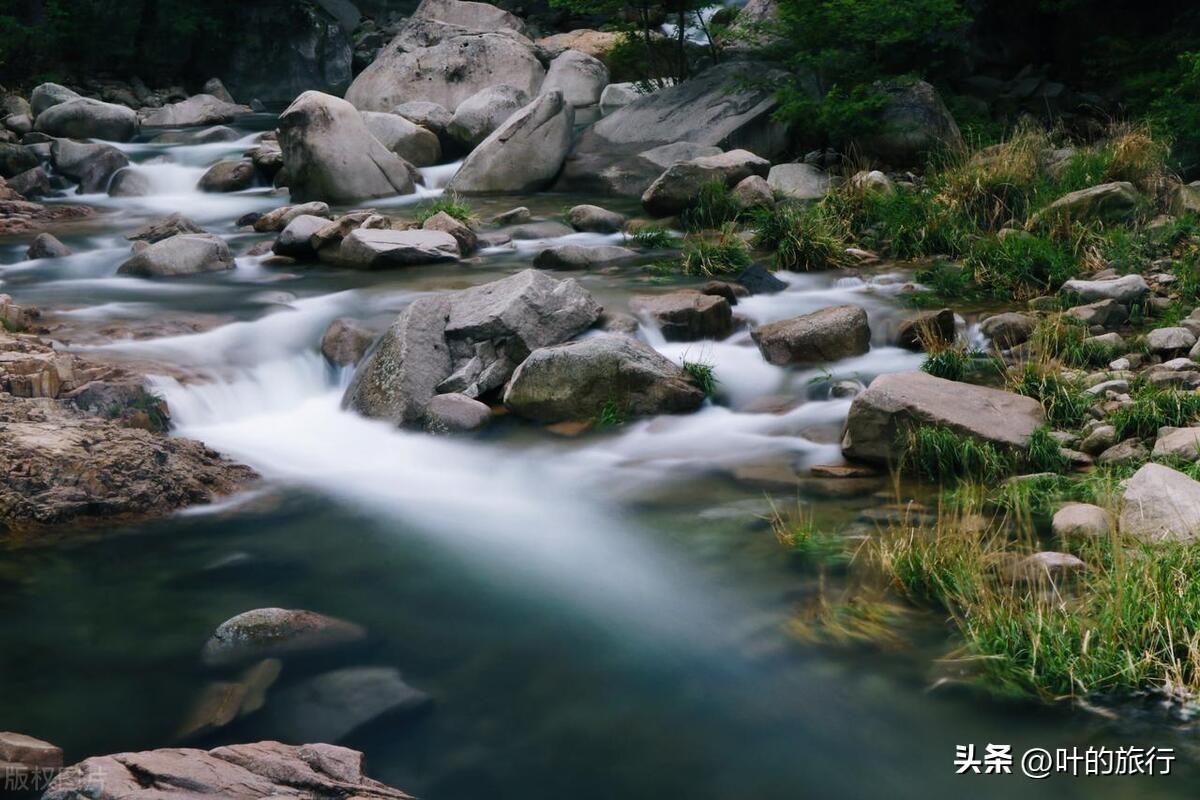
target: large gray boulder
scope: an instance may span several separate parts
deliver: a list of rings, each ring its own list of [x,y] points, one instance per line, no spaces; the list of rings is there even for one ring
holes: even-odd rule
[[[1147,463],[1125,482],[1120,508],[1119,523],[1121,533],[1146,542],[1192,542],[1200,535],[1200,483],[1180,472],[1157,463]]]
[[[343,405],[367,416],[388,419],[400,425],[421,425],[430,401],[435,394],[458,393],[474,399],[500,388],[532,350],[567,340],[591,326],[600,317],[601,307],[575,280],[560,281],[533,269],[500,280],[458,292],[419,298],[407,307],[360,364],[343,399]]]
[[[202,176],[197,185],[198,190],[205,192],[232,192],[241,191],[249,188],[253,185],[256,174],[253,162],[249,160],[222,160],[212,165]]]
[[[694,411],[704,402],[705,393],[683,369],[644,344],[627,336],[604,334],[535,350],[516,370],[504,393],[504,404],[514,414],[543,423],[597,418],[606,407],[614,407],[627,417],[633,417]]]
[[[664,145],[684,142],[728,149],[744,148],[766,158],[778,157],[791,145],[786,126],[771,117],[778,101],[771,86],[772,79],[783,77],[760,65],[744,62],[734,62],[716,66],[678,84],[644,96],[606,116],[585,131],[573,149],[565,165],[558,187],[568,191],[596,191],[605,185],[595,177],[608,170],[636,170],[638,154]]]
[[[642,206],[650,215],[659,217],[675,215],[694,205],[704,185],[711,182],[720,182],[731,188],[753,174],[764,178],[770,170],[770,162],[744,150],[734,150],[716,155],[702,157],[674,164],[662,173],[646,190],[642,197]]]
[[[219,237],[209,234],[180,234],[152,244],[138,251],[118,268],[118,274],[146,277],[171,277],[234,269],[235,261],[226,243]]]
[[[898,460],[900,441],[907,431],[919,426],[940,426],[981,442],[987,442],[1011,451],[1022,452],[1035,430],[1045,424],[1044,411],[1036,400],[1000,390],[942,379],[922,372],[905,372],[882,375],[852,401],[842,442],[843,455],[849,459],[884,464]]]
[[[329,744],[290,745],[272,741],[223,746],[209,751],[186,748],[176,748],[90,757],[56,775],[43,796],[44,800],[182,800],[200,797],[223,798],[320,798],[326,800],[351,797],[366,800],[412,800],[408,795],[365,776],[363,753]]]
[[[557,90],[538,97],[511,117],[473,151],[447,185],[447,190],[467,194],[514,193],[537,191],[547,187],[558,174],[570,145],[574,122],[574,110]]]
[[[557,56],[551,62],[541,89],[542,93],[553,90],[562,91],[565,101],[577,108],[597,105],[600,101],[602,92],[609,82],[609,70],[599,59],[577,50],[567,49]]]
[[[299,96],[279,117],[279,140],[292,199],[299,202],[320,200],[333,203],[348,203],[362,199],[413,193],[414,187],[409,165],[372,135],[358,111],[347,101],[315,91],[308,91]]]
[[[855,305],[841,305],[827,308],[808,314],[758,326],[751,331],[752,338],[759,348],[765,360],[774,365],[810,364],[836,361],[868,352],[870,345],[870,328],[865,309]]]
[[[51,163],[56,172],[78,182],[78,193],[86,194],[106,191],[113,175],[130,164],[127,157],[115,147],[102,143],[82,143],[60,138],[51,144]]]
[[[525,91],[507,84],[498,84],[484,89],[463,101],[454,112],[446,129],[447,134],[457,142],[469,149],[476,147],[518,111],[529,103],[529,96]]]
[[[397,114],[380,112],[362,111],[361,115],[368,129],[374,137],[388,149],[406,161],[417,167],[432,166],[441,159],[441,148],[437,135],[433,132]]]
[[[830,179],[827,173],[815,166],[805,163],[786,163],[772,166],[767,177],[768,186],[777,194],[790,199],[802,201],[816,201],[824,197],[830,186]]]
[[[424,0],[406,26],[353,82],[345,98],[361,110],[389,111],[403,103],[419,100],[437,103],[452,112],[466,99],[486,87],[506,83],[534,96],[544,80],[545,72],[533,43],[523,35],[524,25],[512,15],[483,3],[466,3],[455,0]]]
[[[342,240],[334,261],[338,265],[355,269],[371,270],[457,261],[461,253],[458,242],[452,234],[435,230],[398,230],[359,228],[350,233]]]
[[[196,94],[183,101],[166,105],[159,108],[145,109],[141,115],[141,125],[149,127],[192,127],[220,125],[234,121],[237,115],[249,112],[249,108],[228,102],[209,94]]]
[[[1127,305],[1143,298],[1151,291],[1142,275],[1132,274],[1116,278],[1101,280],[1072,279],[1065,282],[1059,291],[1062,295],[1079,299],[1086,303],[1109,300],[1123,305]]]
[[[35,122],[35,130],[53,137],[81,139],[96,139],[123,142],[133,139],[139,130],[136,112],[124,106],[86,98],[77,98],[53,105],[38,115]]]
[[[1096,221],[1109,223],[1125,221],[1135,214],[1145,201],[1131,182],[1111,182],[1065,194],[1034,216],[1038,220],[1051,219],[1087,222]]]
[[[862,137],[855,143],[859,151],[896,167],[922,166],[930,155],[942,150],[957,151],[964,149],[964,140],[954,119],[935,88],[924,81],[907,81],[876,85],[886,98],[878,129],[870,135]]]
[[[707,294],[695,290],[685,289],[659,295],[636,295],[630,299],[630,310],[638,317],[649,321],[660,329],[665,340],[672,341],[694,341],[704,339],[724,339],[733,332],[733,320],[731,304],[725,297]]]
[[[35,118],[50,107],[76,99],[81,99],[81,95],[71,89],[56,83],[47,82],[38,85],[31,91],[29,101],[31,115]]]
[[[32,149],[18,144],[0,143],[0,178],[8,179],[39,166],[40,160]]]

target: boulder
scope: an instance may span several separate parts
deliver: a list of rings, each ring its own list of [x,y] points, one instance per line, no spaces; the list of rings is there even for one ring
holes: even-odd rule
[[[1005,312],[985,318],[980,325],[980,332],[999,347],[1005,349],[1011,348],[1024,343],[1031,337],[1037,325],[1037,320],[1029,315],[1013,312]]]
[[[27,199],[34,199],[51,194],[52,188],[49,177],[40,165],[21,173],[7,180],[7,186]]]
[[[253,184],[256,172],[254,164],[248,160],[223,160],[212,165],[203,175],[199,181],[198,187],[201,191],[219,193],[240,191],[250,188]]]
[[[33,150],[18,144],[0,143],[0,177],[10,179],[17,175],[40,165],[40,160]]]
[[[830,186],[830,176],[818,167],[805,163],[786,163],[772,166],[767,177],[768,184],[775,193],[789,199],[801,201],[817,201],[824,197]]]
[[[1023,451],[1034,431],[1046,423],[1044,413],[1037,400],[996,389],[946,380],[921,372],[903,372],[882,375],[875,379],[865,392],[853,399],[842,440],[843,455],[848,459],[884,464],[898,459],[898,440],[911,428],[924,425],[945,427],[959,434],[1012,451]]]
[[[432,701],[428,695],[413,688],[403,681],[398,670],[391,667],[360,667],[338,669],[309,678],[275,693],[266,709],[265,723],[273,735],[286,741],[338,743],[369,724],[385,719],[411,713],[427,706]]]
[[[208,232],[191,220],[185,217],[178,211],[163,218],[153,221],[126,235],[126,239],[132,241],[142,241],[152,244],[179,234],[202,234]]]
[[[1057,511],[1053,517],[1051,528],[1054,535],[1065,540],[1095,540],[1108,536],[1113,528],[1109,513],[1104,509],[1094,505],[1082,503],[1069,503]]]
[[[366,630],[354,623],[302,609],[260,608],[241,613],[220,624],[204,645],[201,655],[202,662],[209,667],[233,667],[252,663],[267,658],[283,658],[342,648],[360,643],[366,639]]]
[[[210,751],[178,748],[90,757],[60,773],[47,787],[42,800],[185,800],[198,797],[342,800],[355,797],[361,800],[412,800],[405,794],[365,776],[362,753],[329,744],[289,745],[270,741],[220,747]]]
[[[111,145],[100,143],[80,143],[61,138],[51,144],[51,162],[56,172],[78,182],[78,190],[82,195],[106,191],[111,179],[116,172],[129,165],[129,159],[120,151]]]
[[[955,314],[951,309],[946,308],[941,310],[920,312],[900,322],[897,333],[897,345],[903,348],[916,351],[924,350],[932,343],[935,347],[952,345],[957,337]]]
[[[626,418],[695,411],[704,401],[706,395],[684,370],[649,347],[627,336],[604,334],[534,350],[516,370],[504,393],[504,404],[514,414],[543,423],[596,419],[606,407],[617,407]]]
[[[856,146],[859,152],[875,157],[894,167],[923,166],[928,156],[942,150],[959,151],[964,148],[964,141],[957,124],[934,87],[923,80],[877,84],[876,88],[884,94],[886,99],[881,114],[879,128],[874,134],[857,139]]]
[[[719,155],[722,151],[718,147],[681,142],[655,147],[630,156],[614,156],[589,161],[596,170],[591,173],[576,172],[568,178],[565,172],[557,188],[574,192],[640,198],[651,184],[669,167],[677,163],[707,156]],[[570,167],[569,161],[564,170]]]
[[[375,338],[372,332],[345,318],[338,318],[331,323],[323,335],[320,348],[322,353],[329,362],[338,367],[351,367],[358,363],[370,348]]]
[[[773,158],[783,153],[792,143],[785,125],[772,117],[778,102],[771,84],[787,76],[747,61],[719,64],[675,85],[644,96],[606,116],[584,132],[568,157],[559,186],[564,191],[598,191],[613,180],[603,178],[605,173],[637,173],[639,154],[663,145],[684,143],[728,148],[743,148],[766,158]]]
[[[732,310],[729,301],[721,296],[706,294],[693,290],[680,290],[660,295],[636,295],[629,300],[630,309],[634,314],[658,327],[666,341],[694,341],[704,339],[724,339],[733,332]]]
[[[1184,327],[1165,327],[1154,329],[1148,332],[1145,338],[1146,346],[1150,353],[1160,355],[1166,358],[1189,351],[1197,342],[1197,338],[1191,331]]]
[[[599,59],[577,50],[567,49],[553,59],[550,64],[540,91],[543,93],[554,90],[561,91],[566,102],[577,108],[597,105],[600,101],[601,95],[609,80],[609,70]]]
[[[138,121],[135,112],[127,107],[86,98],[78,98],[54,105],[38,115],[35,122],[35,130],[53,137],[81,139],[97,139],[121,142],[131,141],[138,132]]]
[[[51,107],[76,99],[81,99],[81,95],[67,87],[54,83],[47,82],[38,85],[31,92],[29,102],[30,112],[35,118]]]
[[[514,240],[539,240],[552,239],[570,235],[574,232],[572,228],[555,220],[543,220],[519,224],[502,231]]]
[[[311,215],[327,218],[331,215],[329,207],[326,203],[319,201],[284,206],[262,214],[253,223],[253,229],[260,233],[281,231],[296,217],[302,215]]]
[[[1036,215],[1035,220],[1064,220],[1087,222],[1096,221],[1110,223],[1125,221],[1135,214],[1145,201],[1134,186],[1128,182],[1112,182],[1069,193],[1056,200]]]
[[[361,114],[367,128],[375,138],[389,150],[416,167],[432,166],[441,159],[441,148],[437,135],[431,131],[394,113],[388,113],[364,111]]]
[[[23,136],[29,133],[33,130],[33,118],[28,114],[14,114],[3,117],[0,121],[6,129],[19,136]]]
[[[866,353],[870,347],[870,328],[865,310],[861,306],[843,305],[827,308],[808,314],[759,326],[750,332],[766,361],[777,366],[831,362]]]
[[[336,257],[336,263],[349,268],[360,269],[379,269],[456,261],[461,257],[458,242],[451,234],[434,230],[396,230],[359,228],[348,234],[342,241]]]
[[[222,81],[218,77],[214,77],[207,80],[202,88],[202,93],[216,98],[224,103],[235,104],[235,101]]]
[[[27,259],[59,258],[71,255],[73,251],[50,233],[40,233],[34,240],[26,252]]]
[[[427,218],[422,224],[422,230],[438,231],[450,234],[457,241],[459,252],[463,255],[469,255],[477,249],[478,239],[474,231],[466,224],[445,212],[441,211]]]
[[[512,15],[481,3],[463,3],[452,0],[424,0],[406,26],[353,82],[346,94],[346,99],[361,110],[388,111],[400,104],[417,100],[437,103],[453,113],[464,100],[485,88],[503,83],[511,85],[531,96],[536,95],[546,75],[534,46],[522,33],[524,25]],[[493,24],[486,21],[492,18],[503,18],[504,22]]]
[[[864,170],[856,173],[851,177],[849,182],[850,186],[860,192],[887,195],[895,194],[895,186],[891,179],[883,172],[879,170]]]
[[[766,176],[770,168],[769,162],[745,150],[734,150],[722,154],[697,158],[671,165],[648,187],[642,197],[642,206],[651,216],[661,217],[675,215],[693,206],[702,187],[709,182],[721,182],[731,188],[750,175]]]
[[[601,233],[617,233],[623,229],[626,219],[624,215],[611,211],[595,205],[584,204],[572,207],[567,213],[566,218],[570,225],[577,231]]]
[[[1153,447],[1152,454],[1153,458],[1168,457],[1174,457],[1194,462],[1200,460],[1200,427],[1190,427],[1184,428],[1164,427],[1158,431],[1158,436]]]
[[[623,82],[621,83],[611,83],[604,87],[599,102],[601,115],[606,116],[638,100],[646,93],[641,91],[638,84],[633,82]]]
[[[446,131],[452,119],[452,113],[442,105],[432,102],[419,100],[402,103],[392,109],[392,113],[401,116],[417,125],[421,126],[441,137]]]
[[[23,787],[38,787],[46,785],[63,767],[63,753],[62,749],[48,742],[26,735],[14,732],[0,732],[0,764],[5,774],[6,791],[16,791]]]
[[[578,29],[545,36],[537,40],[536,44],[553,57],[567,50],[575,50],[597,58],[603,59],[622,42],[623,34],[617,31],[603,31],[591,29]]]
[[[1092,280],[1072,279],[1064,282],[1059,293],[1069,297],[1076,297],[1085,302],[1111,300],[1123,305],[1128,305],[1146,296],[1149,292],[1149,287],[1142,275],[1132,274],[1116,278],[1101,280]]]
[[[224,240],[211,234],[179,234],[140,249],[117,269],[118,274],[142,277],[170,277],[229,270],[235,267],[233,256]]]
[[[145,109],[141,115],[141,125],[149,127],[194,127],[220,125],[232,122],[239,114],[247,113],[250,109],[220,99],[210,94],[196,94],[181,102],[165,105],[159,108]]]
[[[301,259],[310,259],[316,257],[316,250],[312,244],[312,236],[330,224],[327,218],[310,215],[300,215],[293,218],[277,237],[272,246],[272,252],[278,255]]]
[[[1096,326],[1104,328],[1110,328],[1122,325],[1129,319],[1129,312],[1127,307],[1116,300],[1106,299],[1083,305],[1071,307],[1064,312],[1067,316],[1082,322],[1090,328]],[[1084,291],[1091,293],[1095,291],[1107,291],[1109,287],[1098,287],[1094,290],[1090,284],[1100,282],[1080,282]]]
[[[1150,452],[1140,440],[1132,438],[1113,445],[1102,452],[1095,458],[1096,464],[1110,466],[1135,465],[1150,459]]]
[[[421,425],[431,398],[440,393],[459,393],[475,399],[502,386],[533,349],[561,342],[589,328],[600,316],[601,308],[575,280],[558,281],[537,270],[528,270],[497,281],[446,295],[417,298],[401,314],[359,366],[342,404],[367,416],[389,419],[400,425]]]
[[[296,201],[321,200],[337,203],[347,203],[362,199],[412,193],[414,188],[409,165],[389,150],[371,134],[359,113],[347,101],[314,91],[308,91],[299,96],[279,117],[279,138],[291,196]]]
[[[1120,508],[1119,525],[1121,533],[1146,542],[1192,542],[1200,535],[1200,483],[1173,469],[1156,463],[1147,463],[1125,482]]]
[[[533,265],[540,269],[586,269],[596,266],[611,264],[636,258],[638,254],[630,249],[613,245],[602,245],[590,246],[569,244],[546,248],[538,253],[533,260]]]
[[[742,287],[751,295],[777,293],[787,288],[787,284],[760,264],[752,264],[741,272],[735,279],[737,284]]]
[[[516,193],[537,191],[551,184],[561,167],[571,141],[574,122],[574,110],[557,90],[542,95],[508,119],[504,124],[485,139],[467,158],[447,186],[447,190],[467,194]]]
[[[775,204],[774,194],[767,180],[758,175],[752,175],[743,179],[736,185],[731,193],[732,198],[739,208],[745,210],[760,208],[772,208]]]
[[[459,393],[447,393],[432,397],[426,410],[425,430],[435,433],[455,433],[479,430],[490,422],[492,415],[491,409],[484,403]]]
[[[518,111],[529,103],[529,96],[525,91],[506,84],[486,87],[463,101],[454,112],[446,129],[447,134],[459,144],[469,149],[475,148]]]

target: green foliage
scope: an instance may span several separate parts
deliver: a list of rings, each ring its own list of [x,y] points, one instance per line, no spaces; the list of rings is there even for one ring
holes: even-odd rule
[[[772,519],[772,528],[777,540],[793,554],[806,560],[826,564],[842,565],[849,563],[851,554],[847,549],[845,537],[835,532],[831,532],[818,525],[812,517],[801,514],[786,516],[775,508]]]
[[[809,271],[845,267],[853,263],[846,252],[847,244],[840,225],[820,206],[801,206],[784,202],[773,208],[762,208],[752,212],[751,222],[755,247],[774,252],[774,265],[776,269],[795,271]]]
[[[444,213],[465,224],[472,225],[477,221],[472,209],[456,194],[444,194],[418,210],[415,217],[418,224],[422,224],[430,218],[439,213]]]
[[[648,225],[626,235],[626,239],[641,247],[648,249],[666,249],[675,245],[675,238],[668,229],[661,226]]]
[[[598,428],[609,428],[624,425],[628,418],[626,409],[615,400],[609,399],[603,404],[594,421]]]
[[[1200,418],[1200,394],[1142,384],[1134,388],[1132,395],[1132,403],[1120,407],[1111,414],[1110,421],[1116,430],[1117,440],[1123,440],[1130,437],[1149,438],[1157,435],[1158,429],[1165,426],[1186,427]]]
[[[1014,465],[1010,455],[989,442],[982,442],[942,426],[917,426],[902,434],[900,444],[902,469],[934,482],[973,480],[988,482],[998,481],[1012,471]]]
[[[970,249],[963,264],[972,274],[972,280],[977,286],[985,287],[989,295],[996,298],[1025,299],[1057,290],[1062,284],[1079,273],[1077,262],[1070,247],[1044,236],[1022,235],[1011,235],[1003,238],[989,237],[978,239]]]
[[[1010,386],[1013,391],[1036,400],[1042,405],[1048,423],[1055,428],[1074,429],[1082,426],[1088,416],[1088,410],[1094,400],[1079,385],[1067,380],[1053,368],[1045,368],[1032,363],[1027,363]]]
[[[1118,356],[1116,351],[1110,346],[1091,341],[1090,331],[1082,321],[1066,315],[1058,315],[1044,318],[1040,321],[1031,338],[1031,345],[1034,351],[1046,359],[1056,360],[1064,366],[1076,368],[1092,368],[1105,366]]]
[[[715,392],[718,382],[713,364],[708,363],[685,360],[682,365],[682,369],[690,376],[706,395],[711,397]]]
[[[697,192],[695,203],[679,215],[679,223],[685,230],[694,231],[717,229],[738,219],[741,211],[730,190],[723,180],[713,180],[704,183]]]
[[[686,238],[682,255],[678,267],[684,274],[696,276],[708,277],[739,272],[752,262],[748,247],[732,230],[726,229],[717,237],[690,236]]]
[[[949,347],[929,353],[919,368],[926,373],[948,380],[962,381],[973,375],[980,374],[998,374],[1003,372],[1003,363],[983,351],[961,347]]]

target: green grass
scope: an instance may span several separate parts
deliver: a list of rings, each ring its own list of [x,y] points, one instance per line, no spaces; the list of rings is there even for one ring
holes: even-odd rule
[[[476,218],[471,208],[456,195],[452,194],[444,194],[429,204],[417,210],[416,215],[417,224],[422,224],[431,217],[438,213],[443,212],[465,224],[470,225],[476,223]]]
[[[707,277],[736,273],[746,268],[752,261],[749,247],[730,229],[726,229],[719,236],[712,238],[695,235],[686,238],[681,256],[678,264],[679,270],[688,275]]]
[[[1118,353],[1112,346],[1092,341],[1090,332],[1082,321],[1070,316],[1055,315],[1041,319],[1030,340],[1033,350],[1046,359],[1058,361],[1064,366],[1083,369],[1104,367],[1117,357]]]
[[[1054,369],[1027,362],[1011,381],[1010,389],[1016,393],[1035,399],[1042,405],[1048,423],[1054,428],[1075,429],[1083,425],[1088,418],[1088,410],[1096,399],[1088,396],[1081,386],[1066,379]]]
[[[1116,409],[1110,416],[1110,422],[1115,427],[1118,441],[1132,437],[1149,438],[1156,436],[1159,428],[1166,426],[1185,427],[1200,419],[1200,394],[1165,388],[1158,388],[1144,384],[1133,387],[1131,404]]]
[[[618,427],[626,423],[628,419],[627,410],[616,401],[611,399],[604,403],[594,420],[597,427],[602,428]]]
[[[1010,235],[1002,239],[998,237],[986,237],[975,240],[964,260],[964,266],[971,274],[973,282],[993,298],[1022,300],[1057,290],[1065,281],[1077,276],[1081,270],[1070,246],[1043,236]]]
[[[728,223],[736,221],[741,213],[741,209],[734,199],[730,190],[722,179],[703,183],[697,193],[695,203],[679,215],[679,223],[687,231],[697,231],[718,229]]]
[[[714,365],[707,363],[684,360],[682,368],[696,383],[707,396],[713,396],[719,382],[715,375]]]
[[[631,233],[626,234],[626,239],[641,247],[648,249],[667,249],[673,247],[675,243],[675,238],[668,229],[660,226],[650,225],[641,228]]]
[[[844,565],[849,563],[852,554],[843,535],[829,531],[818,525],[811,516],[800,513],[785,515],[773,506],[771,524],[776,539],[793,554],[805,560],[817,562],[828,565]]]
[[[1014,461],[1010,454],[988,442],[981,442],[942,426],[918,426],[902,434],[899,444],[901,455],[901,469],[925,480],[936,482],[957,482],[964,479],[995,483],[1014,471]]]
[[[783,202],[772,209],[759,209],[751,213],[751,222],[755,247],[774,252],[774,265],[776,269],[794,271],[813,271],[845,267],[854,263],[846,251],[847,241],[838,224],[822,211],[820,206],[805,207]]]
[[[919,368],[929,374],[949,380],[962,381],[975,375],[986,374],[1002,374],[1004,369],[1003,363],[983,351],[961,347],[949,347],[929,353]]]

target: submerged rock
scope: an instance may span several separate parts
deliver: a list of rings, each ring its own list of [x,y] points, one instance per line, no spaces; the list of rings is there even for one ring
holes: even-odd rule
[[[42,800],[182,800],[198,797],[243,798],[301,798],[325,800],[412,800],[408,795],[365,776],[362,753],[328,744],[287,745],[272,741],[220,747],[210,751],[177,748],[91,757],[59,774],[48,787]]]
[[[205,644],[202,653],[202,663],[212,667],[226,667],[255,662],[263,659],[292,656],[339,648],[362,642],[366,639],[366,630],[357,624],[306,610],[274,608],[261,608],[242,613],[222,623]]]
[[[627,336],[604,334],[536,350],[517,368],[504,394],[504,404],[514,414],[544,423],[596,418],[609,406],[626,418],[694,411],[705,401],[705,393],[684,370],[649,347]]]
[[[290,686],[274,694],[267,708],[265,724],[273,735],[287,741],[319,741],[333,743],[341,742],[361,728],[379,720],[412,713],[430,705],[430,696],[404,683],[398,670],[390,667],[350,667],[321,674]]]
[[[942,379],[922,372],[904,372],[880,375],[852,403],[842,441],[842,452],[847,459],[879,463],[894,462],[898,456],[899,441],[907,430],[923,425],[944,427],[969,438],[1017,451],[1023,450],[1035,430],[1045,424],[1044,412],[1036,400],[1000,390]]]

